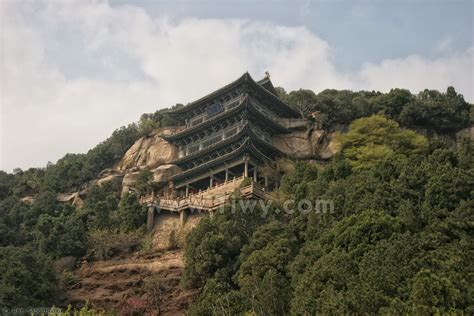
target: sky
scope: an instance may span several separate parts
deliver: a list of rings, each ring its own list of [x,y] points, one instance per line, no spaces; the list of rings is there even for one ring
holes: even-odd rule
[[[117,128],[138,120],[142,113],[147,113],[179,103],[188,103],[234,80],[247,71],[256,79],[261,79],[266,71],[270,72],[273,83],[290,91],[304,87],[319,92],[325,89],[376,90],[387,92],[394,87],[410,89],[414,94],[426,88],[444,91],[451,85],[470,102],[474,102],[474,1],[405,0],[373,1],[197,1],[193,0],[133,1],[117,0],[37,1],[1,0],[0,8],[0,169],[10,172],[15,168],[44,167],[48,161],[55,162],[67,153],[84,153],[109,136]]]

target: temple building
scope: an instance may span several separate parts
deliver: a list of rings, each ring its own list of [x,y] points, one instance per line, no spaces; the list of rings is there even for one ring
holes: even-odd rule
[[[294,126],[305,124],[306,120],[300,118],[299,113],[279,99],[268,74],[265,78],[255,82],[249,74],[245,73],[235,81],[183,107],[173,110],[169,114],[179,122],[180,128],[174,133],[161,137],[178,148],[178,158],[172,163],[178,166],[180,171],[170,178],[167,188],[153,205],[162,209],[179,211],[191,208],[211,210],[225,203],[227,196],[241,186],[245,178],[251,179],[248,190],[241,193],[265,199],[265,190],[269,185],[262,167],[271,165],[277,158],[286,155],[274,145],[274,136],[290,133]]]

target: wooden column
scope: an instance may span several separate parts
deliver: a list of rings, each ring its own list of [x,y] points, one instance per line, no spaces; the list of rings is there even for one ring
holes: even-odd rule
[[[154,226],[154,214],[155,212],[153,204],[148,207],[147,220],[147,228],[148,232],[151,232]]]
[[[244,164],[244,177],[248,177],[248,161],[249,160],[245,159]]]
[[[213,178],[214,178],[212,174],[210,177],[210,187],[213,187]]]
[[[254,165],[253,174],[253,179],[256,183],[257,181],[257,167],[258,166]]]
[[[228,181],[229,171],[228,169],[225,169],[225,182],[227,182]]]
[[[184,227],[187,217],[187,213],[186,210],[181,210],[180,213],[180,223],[181,227]]]
[[[189,184],[186,184],[185,192],[185,196],[188,197],[189,195]]]

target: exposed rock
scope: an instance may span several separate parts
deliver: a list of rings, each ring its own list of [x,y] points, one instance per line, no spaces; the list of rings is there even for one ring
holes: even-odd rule
[[[132,173],[128,173],[123,177],[122,184],[122,191],[121,193],[122,195],[130,191],[130,189],[134,187],[138,178],[138,172],[134,172]]]
[[[285,134],[275,135],[274,140],[274,144],[279,150],[288,155],[293,156],[297,158],[308,158],[312,156],[311,135],[311,130],[304,129],[306,130],[298,130],[291,132],[293,133]]]
[[[336,139],[336,132],[329,133],[323,132],[316,140],[312,142],[313,146],[313,152],[315,157],[325,160],[330,158],[334,156],[340,149],[340,147]]]
[[[164,182],[169,180],[169,178],[178,173],[181,172],[181,167],[180,169],[177,165],[171,164],[165,164],[167,165],[162,165],[153,170],[153,181],[156,182]]]
[[[307,119],[299,118],[279,118],[278,120],[280,124],[281,124],[287,128],[292,129],[306,129],[310,123]]]
[[[78,194],[77,192],[73,193],[58,193],[57,198],[58,202],[69,203],[73,204],[72,203]]]
[[[103,170],[102,170],[99,175],[99,178],[104,178],[113,175],[120,175],[120,171],[119,173],[116,169],[111,168],[107,168]]]
[[[28,204],[30,204],[34,203],[35,200],[33,196],[27,196],[22,198],[21,197],[21,201],[26,203]]]
[[[72,204],[74,206],[81,208],[84,206],[84,202],[82,198],[81,198],[78,193],[77,195],[73,201]]]
[[[130,170],[134,168],[143,169],[145,168],[152,169],[164,164],[168,164],[178,158],[178,149],[172,144],[166,141],[158,135],[164,135],[172,133],[176,131],[176,128],[167,128],[165,129],[160,129],[156,130],[149,135],[141,138],[134,143],[128,150],[116,168],[120,171]]]
[[[315,130],[310,127],[302,130],[295,130],[288,134],[275,135],[273,139],[274,145],[282,152],[292,157],[303,159],[317,158],[324,159],[330,159],[338,150],[337,142],[334,137],[335,133],[329,133],[323,130]]]
[[[78,207],[82,207],[84,204],[84,203],[83,199],[81,199],[79,190],[78,192],[70,193],[58,193],[57,198],[58,201],[63,203],[67,203]]]
[[[90,191],[93,186],[97,185],[98,180],[92,180],[83,184],[80,189],[77,195],[83,199],[88,195]]]
[[[155,249],[163,249],[161,250],[171,249],[177,246],[177,247],[184,248],[186,237],[192,229],[196,227],[200,220],[204,218],[207,214],[198,212],[188,214],[184,225],[181,224],[180,219],[180,214],[176,212],[161,211],[154,217],[152,247]],[[171,244],[175,242],[175,245]]]
[[[97,185],[100,186],[106,183],[112,182],[113,183],[121,183],[122,181],[123,176],[119,174],[111,174],[109,175],[99,179],[97,182]]]

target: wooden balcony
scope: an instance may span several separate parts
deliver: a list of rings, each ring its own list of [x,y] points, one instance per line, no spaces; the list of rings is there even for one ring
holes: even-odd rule
[[[212,212],[226,203],[232,195],[234,195],[236,189],[240,190],[240,194],[243,199],[247,199],[254,198],[266,200],[270,199],[270,196],[258,183],[254,182],[247,186],[240,188],[240,185],[243,180],[243,176],[213,187],[195,194],[191,194],[187,197],[177,198],[172,199],[168,198],[155,198],[151,196],[141,201],[147,203],[149,207],[154,207],[160,210],[165,210],[175,212],[180,212],[189,209]]]

